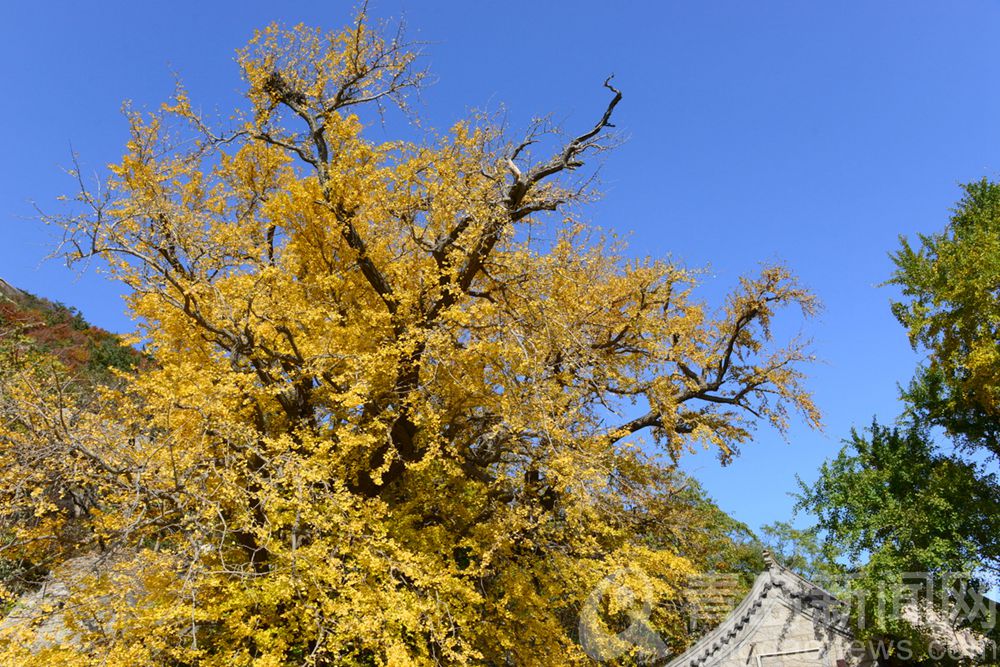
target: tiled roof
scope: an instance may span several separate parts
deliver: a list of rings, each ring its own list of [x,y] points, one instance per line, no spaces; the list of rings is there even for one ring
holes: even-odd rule
[[[765,552],[767,567],[756,579],[750,591],[742,601],[718,626],[708,633],[682,654],[667,664],[666,667],[700,667],[714,662],[713,658],[754,630],[761,619],[761,612],[767,599],[779,595],[796,608],[819,619],[830,631],[850,637],[852,633],[848,624],[843,603],[836,599],[833,595],[777,563]]]

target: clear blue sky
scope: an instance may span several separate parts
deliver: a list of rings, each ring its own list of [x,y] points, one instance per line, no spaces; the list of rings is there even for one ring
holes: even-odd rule
[[[737,462],[723,470],[709,454],[694,455],[686,462],[726,511],[754,526],[789,516],[795,473],[812,480],[821,461],[835,453],[852,424],[865,425],[874,413],[887,420],[897,414],[896,385],[909,379],[916,358],[889,312],[890,290],[876,287],[892,270],[887,256],[898,236],[940,229],[959,194],[958,183],[1000,174],[1000,3],[990,0],[720,2],[460,1],[374,0],[371,11],[378,16],[404,16],[412,38],[426,42],[426,60],[439,80],[424,93],[423,117],[434,127],[445,128],[473,108],[507,106],[513,125],[551,111],[571,130],[591,123],[607,99],[599,84],[613,71],[625,96],[616,123],[631,139],[603,165],[605,197],[591,212],[593,222],[630,235],[636,254],[673,255],[691,266],[707,267],[705,297],[714,300],[761,260],[784,260],[825,303],[824,313],[803,327],[824,363],[812,369],[810,385],[825,416],[825,433],[795,428],[787,441],[764,429]],[[348,2],[133,2],[77,1],[3,2],[0,15],[3,150],[0,154],[0,276],[18,286],[80,308],[91,321],[118,332],[129,328],[115,287],[93,273],[75,276],[55,262],[41,263],[54,236],[34,218],[32,202],[52,210],[57,195],[73,191],[62,171],[75,148],[85,167],[99,172],[122,153],[126,127],[118,108],[125,98],[151,108],[170,95],[176,71],[204,109],[226,111],[238,101],[240,82],[233,55],[255,28],[274,20],[339,28],[352,14]]]

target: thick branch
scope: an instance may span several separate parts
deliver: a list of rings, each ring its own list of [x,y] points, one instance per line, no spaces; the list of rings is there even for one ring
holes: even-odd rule
[[[466,294],[508,226],[521,220],[534,212],[544,210],[554,210],[564,202],[558,198],[525,204],[526,198],[536,185],[555,174],[582,166],[580,156],[594,145],[592,140],[606,128],[613,127],[610,120],[614,110],[622,97],[622,93],[610,84],[610,76],[603,85],[615,94],[600,118],[593,128],[569,141],[558,155],[546,162],[531,169],[525,174],[513,163],[513,158],[525,148],[527,141],[518,146],[507,163],[513,177],[503,201],[506,215],[495,220],[485,221],[483,230],[468,255],[455,283],[457,290],[447,290],[432,307],[429,314],[429,320],[453,304],[460,294]],[[447,250],[468,223],[463,219],[448,236],[442,250]]]

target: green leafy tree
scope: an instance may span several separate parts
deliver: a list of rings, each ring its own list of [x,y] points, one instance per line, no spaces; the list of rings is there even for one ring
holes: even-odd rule
[[[823,539],[823,535],[818,526],[797,529],[791,522],[778,521],[761,528],[761,542],[781,564],[809,580],[828,587],[834,585],[843,577],[844,567],[838,562],[839,552],[834,543]]]
[[[996,476],[956,453],[945,453],[935,446],[925,429],[912,424],[896,428],[874,423],[862,432],[854,431],[837,457],[821,466],[819,479],[811,486],[800,481],[799,509],[806,509],[818,517],[817,529],[824,533],[823,549],[842,549],[848,564],[840,593],[855,601],[851,609],[856,629],[863,638],[880,639],[906,640],[915,657],[927,660],[932,653],[928,625],[916,624],[905,612],[906,605],[930,604],[935,609],[957,610],[960,615],[951,621],[981,629],[986,618],[973,611],[1000,564],[1000,497]]]
[[[838,456],[822,465],[818,481],[812,486],[800,482],[799,507],[816,515],[829,543],[842,546],[848,559],[856,565],[867,559],[868,568],[877,573],[916,571],[940,572],[996,569],[1000,561],[1000,494],[995,475],[984,470],[980,465],[936,448],[925,430],[917,426],[891,427],[874,422],[862,432],[854,430]]]
[[[964,185],[965,193],[946,228],[940,233],[920,236],[918,246],[901,238],[901,248],[892,256],[897,268],[889,283],[901,287],[904,299],[893,304],[893,312],[908,331],[912,346],[928,353],[928,364],[919,369],[904,396],[910,413],[923,423],[942,427],[962,445],[970,449],[983,449],[994,455],[1000,454],[1000,360],[1000,184],[984,180]]]

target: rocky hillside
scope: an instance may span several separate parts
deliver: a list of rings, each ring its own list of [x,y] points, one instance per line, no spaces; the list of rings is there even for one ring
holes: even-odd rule
[[[138,352],[122,344],[120,338],[100,328],[90,325],[76,309],[36,296],[11,285],[0,277],[0,341],[16,339],[28,342],[42,351],[52,354],[73,373],[79,373],[97,380],[108,379],[111,368],[129,368],[137,362]]]

